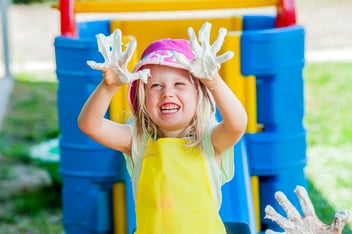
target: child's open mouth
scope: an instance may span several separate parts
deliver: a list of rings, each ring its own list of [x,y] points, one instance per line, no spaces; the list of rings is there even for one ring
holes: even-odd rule
[[[168,104],[161,106],[161,108],[160,109],[162,113],[173,113],[177,112],[180,108],[178,105],[174,104]]]

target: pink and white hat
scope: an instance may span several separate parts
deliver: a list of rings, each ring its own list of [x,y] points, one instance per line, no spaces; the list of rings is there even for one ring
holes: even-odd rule
[[[195,58],[194,57],[189,41],[182,39],[172,39],[169,38],[165,39],[159,40],[152,43],[146,48],[141,57],[141,60],[137,64],[134,69],[135,72],[141,69],[144,65],[153,64],[168,66],[177,68],[186,69],[186,67],[178,62],[175,58],[175,53],[181,54],[191,61]]]
[[[150,65],[152,64],[161,65],[188,70],[185,66],[177,61],[174,54],[181,54],[190,61],[194,60],[194,56],[189,41],[182,39],[172,39],[168,38],[153,42],[145,49],[141,57],[141,59],[137,64],[133,70],[135,72],[140,70],[146,65]],[[132,81],[129,87],[128,94],[128,99],[130,106],[132,110],[137,110],[137,98],[136,93],[139,81]]]

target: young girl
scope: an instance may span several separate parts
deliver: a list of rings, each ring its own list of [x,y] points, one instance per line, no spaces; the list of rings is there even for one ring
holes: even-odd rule
[[[103,64],[87,61],[92,68],[102,70],[104,78],[83,107],[78,120],[79,128],[94,140],[110,148],[123,152],[128,170],[132,179],[133,191],[136,209],[136,234],[151,234],[172,233],[176,234],[205,233],[214,234],[227,233],[218,213],[221,203],[221,186],[232,179],[234,173],[233,146],[242,136],[245,130],[247,119],[245,111],[238,99],[222,80],[218,72],[221,64],[233,56],[233,52],[227,52],[220,56],[215,56],[222,46],[226,33],[226,29],[220,29],[218,37],[212,46],[209,42],[211,24],[205,23],[200,30],[198,41],[192,28],[188,30],[190,41],[179,39],[165,39],[154,42],[147,47],[133,72],[129,73],[126,68],[135,47],[135,41],[128,44],[126,50],[122,53],[121,44],[121,33],[118,29],[109,37],[97,35],[99,50],[106,60]],[[119,124],[103,118],[112,98],[122,83],[129,83],[128,98],[134,119],[129,124]],[[215,116],[216,107],[221,115],[223,121],[217,122]]]

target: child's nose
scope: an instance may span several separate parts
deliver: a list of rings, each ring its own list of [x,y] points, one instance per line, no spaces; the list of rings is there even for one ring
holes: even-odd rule
[[[163,91],[162,96],[165,98],[174,96],[173,88],[169,87],[165,87]]]

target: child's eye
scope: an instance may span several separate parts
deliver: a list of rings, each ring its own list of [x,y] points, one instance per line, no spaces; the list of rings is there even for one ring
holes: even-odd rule
[[[186,84],[182,82],[179,82],[175,83],[175,86],[185,86]]]
[[[161,84],[155,83],[151,85],[151,88],[157,88],[161,87]]]

